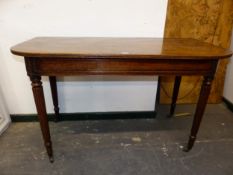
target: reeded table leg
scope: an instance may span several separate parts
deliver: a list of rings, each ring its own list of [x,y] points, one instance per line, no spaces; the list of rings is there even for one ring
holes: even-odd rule
[[[44,141],[45,146],[49,157],[50,162],[52,162],[54,161],[53,156],[52,145],[50,135],[48,120],[45,103],[43,89],[42,85],[41,78],[40,76],[30,76],[31,83],[34,97],[35,102],[37,110],[39,120],[42,133]]]
[[[193,121],[191,132],[187,146],[184,150],[184,151],[188,151],[191,150],[194,144],[199,128],[204,112],[208,99],[210,92],[211,88],[211,84],[213,79],[212,77],[204,77],[203,83],[202,85],[200,94],[196,108],[196,109]]]
[[[49,76],[50,85],[51,89],[53,102],[55,114],[55,122],[58,122],[60,119],[59,113],[58,98],[57,90],[56,77],[54,76]]]
[[[174,114],[175,109],[176,107],[176,103],[179,91],[181,80],[181,76],[176,76],[175,79],[173,90],[172,101],[170,109],[170,113],[169,113],[168,117],[172,117]]]

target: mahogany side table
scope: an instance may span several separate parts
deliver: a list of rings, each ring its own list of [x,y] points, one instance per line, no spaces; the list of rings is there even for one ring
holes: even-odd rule
[[[199,128],[207,102],[211,87],[211,83],[215,74],[219,59],[230,57],[232,54],[230,50],[221,48],[210,44],[204,43],[194,39],[173,39],[151,38],[82,38],[56,37],[37,37],[17,45],[11,48],[11,52],[16,55],[24,56],[27,73],[30,78],[35,102],[38,114],[41,129],[45,145],[50,161],[53,162],[53,154],[48,121],[42,84],[41,80],[41,76],[49,76],[55,113],[57,119],[59,119],[59,113],[56,82],[56,76],[87,75],[142,75],[161,76],[172,75],[176,76],[176,80],[170,114],[171,116],[174,112],[181,76],[186,75],[194,75],[203,76],[203,81],[193,120],[190,136],[185,151],[189,151],[193,147]]]

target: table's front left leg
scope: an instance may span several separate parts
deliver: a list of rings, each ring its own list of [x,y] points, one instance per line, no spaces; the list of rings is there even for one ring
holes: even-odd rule
[[[45,146],[50,160],[50,162],[51,162],[55,161],[53,159],[52,142],[51,141],[49,127],[47,114],[46,109],[44,96],[42,84],[40,76],[30,76],[31,83],[34,97],[35,102],[37,110],[39,120],[42,133],[44,141]]]
[[[198,132],[200,126],[201,120],[202,120],[206,105],[207,105],[208,98],[210,93],[213,77],[209,76],[205,76],[203,81],[201,89],[200,94],[196,108],[196,109],[192,125],[191,133],[189,139],[187,146],[184,150],[184,151],[188,151],[192,149],[193,146],[196,139],[196,136]]]

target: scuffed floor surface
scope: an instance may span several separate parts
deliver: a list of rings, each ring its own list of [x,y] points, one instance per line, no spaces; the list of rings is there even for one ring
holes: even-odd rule
[[[169,120],[165,116],[169,106],[161,106],[157,118],[153,119],[108,120],[94,121],[73,121],[56,123],[50,122],[51,132],[53,142],[55,163],[49,163],[42,141],[40,129],[37,122],[25,123],[13,123],[10,127],[4,134],[0,136],[0,175],[87,175],[189,175],[233,175],[233,113],[227,110],[223,103],[219,105],[208,105],[200,130],[197,141],[193,149],[188,153],[183,152],[182,148],[187,141],[192,120],[192,117],[177,117]],[[176,112],[191,112],[193,115],[194,105],[179,105]]]

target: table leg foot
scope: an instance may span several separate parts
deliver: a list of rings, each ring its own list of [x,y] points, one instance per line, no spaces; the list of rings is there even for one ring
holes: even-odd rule
[[[59,108],[57,107],[58,108],[54,107],[55,115],[54,121],[57,122],[58,122],[62,119],[60,119]]]
[[[50,162],[51,162],[55,161],[53,159],[53,153],[52,146],[52,142],[50,141],[51,142],[46,142],[45,145],[46,149]]]
[[[55,162],[54,161],[54,159],[52,155],[51,157],[49,157],[50,164],[51,163]]]
[[[190,135],[189,140],[186,146],[187,147],[184,147],[183,151],[185,152],[189,152],[192,148],[196,139],[196,137],[192,136],[191,137]]]

